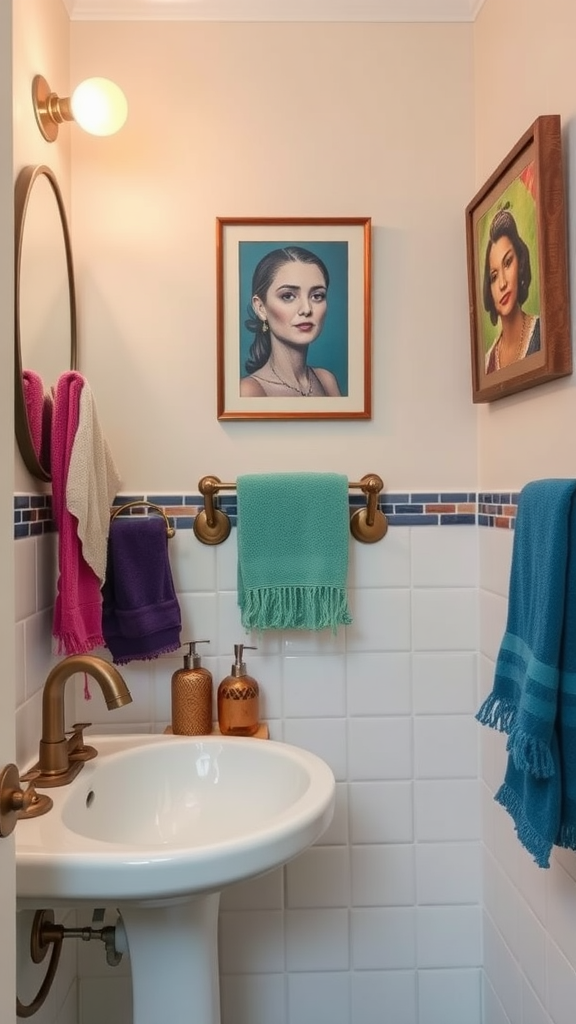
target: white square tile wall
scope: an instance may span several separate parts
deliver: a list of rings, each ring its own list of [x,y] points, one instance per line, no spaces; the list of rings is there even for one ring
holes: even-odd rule
[[[309,748],[330,763],[338,782],[335,820],[317,845],[282,869],[229,890],[222,896],[219,935],[223,1024],[452,1024],[480,1024],[480,823],[476,725],[478,602],[478,531],[473,526],[432,528],[393,527],[377,546],[351,543],[349,590],[354,624],[337,632],[243,635],[236,600],[236,534],[216,548],[201,545],[190,531],[179,531],[168,549],[183,616],[183,639],[209,638],[201,657],[214,676],[214,692],[233,661],[233,644],[243,642],[258,649],[245,652],[248,669],[261,685],[262,715],[269,723],[272,737]],[[38,739],[40,690],[49,649],[50,614],[39,599],[43,540],[15,544],[20,563],[17,636],[23,678],[19,685],[19,747],[33,755]],[[109,714],[95,685],[87,706],[80,682],[73,683],[75,714],[105,731],[163,730],[170,720],[170,677],[181,661],[173,656],[125,668],[134,703]],[[129,979],[104,972],[96,979],[88,974],[80,980],[81,997],[112,1020],[111,1005],[129,1005]],[[54,572],[47,553],[45,571]]]

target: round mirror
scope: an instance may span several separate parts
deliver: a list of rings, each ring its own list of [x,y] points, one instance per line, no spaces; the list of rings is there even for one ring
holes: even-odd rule
[[[51,479],[49,459],[52,391],[61,373],[76,368],[77,348],[75,287],[70,236],[62,195],[55,176],[48,166],[25,166],[18,176],[15,187],[15,431],[19,449],[26,467],[35,477],[47,481]]]

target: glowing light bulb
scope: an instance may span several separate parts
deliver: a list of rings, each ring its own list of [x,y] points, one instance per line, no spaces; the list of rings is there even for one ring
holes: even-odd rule
[[[73,93],[70,99],[70,107],[75,121],[88,133],[100,136],[112,135],[123,126],[127,116],[127,102],[123,92],[114,82],[104,78],[90,78],[80,83]]]

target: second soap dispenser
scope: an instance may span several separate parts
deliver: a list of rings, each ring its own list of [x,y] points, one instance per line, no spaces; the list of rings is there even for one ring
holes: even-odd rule
[[[219,729],[222,735],[239,736],[252,736],[259,730],[259,686],[256,680],[246,672],[246,665],[243,659],[243,650],[256,648],[239,644],[234,646],[235,661],[231,668],[231,674],[223,679],[219,685],[217,697]]]
[[[211,673],[201,665],[200,655],[196,651],[196,644],[210,642],[204,640],[188,642],[181,646],[188,646],[189,652],[185,655],[183,668],[178,670],[173,674],[171,682],[172,731],[176,735],[211,735],[213,726],[212,713],[212,697],[213,685]]]

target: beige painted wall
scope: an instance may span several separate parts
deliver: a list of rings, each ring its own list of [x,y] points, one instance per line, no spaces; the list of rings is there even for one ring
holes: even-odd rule
[[[130,117],[122,134],[101,141],[74,130],[72,220],[78,280],[82,369],[88,377],[127,490],[194,491],[200,475],[213,472],[226,480],[246,471],[339,470],[354,478],[371,469],[382,474],[388,489],[476,487],[476,414],[470,399],[469,348],[463,211],[473,189],[472,25],[121,23],[72,23],[72,80],[96,73],[116,78],[129,97]],[[371,216],[373,220],[374,416],[370,422],[218,423],[216,410],[215,218],[231,216]]]
[[[573,199],[574,168],[576,152],[576,97],[573,78],[573,44],[576,33],[576,7],[568,0],[549,0],[544,17],[540,0],[509,0],[505,5],[495,0],[487,0],[475,25],[476,186],[482,184],[538,115],[559,113],[562,119],[569,230],[569,254],[574,252],[576,237],[576,218]],[[479,409],[479,487],[489,489],[518,488],[532,478],[574,475],[576,464],[572,442],[576,402],[576,378],[571,376],[501,400]],[[570,273],[572,310],[574,306],[574,268]],[[576,317],[572,311],[573,335]]]

